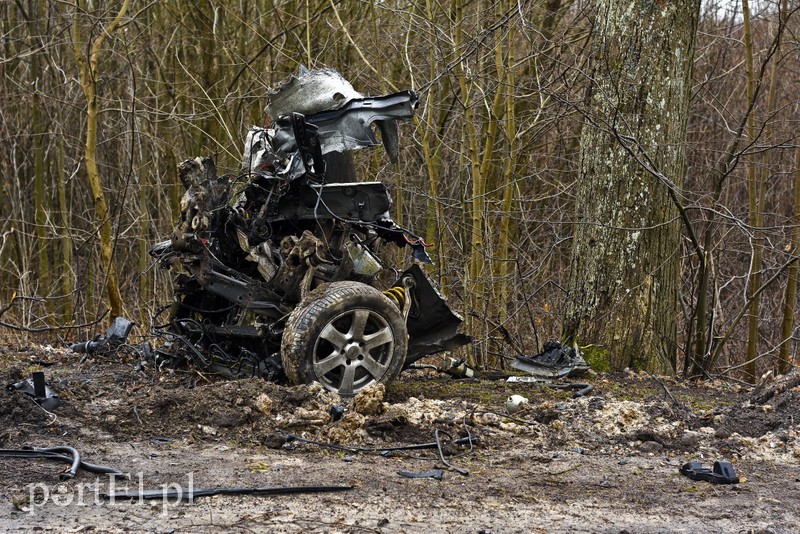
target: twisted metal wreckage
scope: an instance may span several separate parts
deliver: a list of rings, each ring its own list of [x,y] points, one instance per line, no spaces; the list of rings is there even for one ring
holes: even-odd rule
[[[189,159],[179,165],[179,174],[186,191],[182,199],[180,219],[169,240],[156,244],[150,252],[164,268],[176,268],[175,295],[167,323],[155,328],[166,341],[157,356],[236,376],[287,377],[291,383],[319,382],[327,389],[349,397],[370,384],[387,382],[420,358],[469,343],[470,337],[456,332],[463,321],[434,287],[418,262],[430,263],[423,240],[390,219],[391,198],[384,184],[377,181],[355,183],[350,151],[380,144],[371,126],[375,124],[392,163],[399,158],[399,120],[411,119],[419,99],[412,90],[379,97],[363,97],[338,72],[327,70],[302,71],[270,95],[267,111],[272,123],[266,128],[252,128],[246,138],[242,174],[218,176],[212,158]],[[388,244],[410,248],[415,262],[402,273],[387,264],[380,251]]]

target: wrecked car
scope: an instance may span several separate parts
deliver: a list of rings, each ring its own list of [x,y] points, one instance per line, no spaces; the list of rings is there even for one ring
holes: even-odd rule
[[[334,70],[302,71],[269,95],[267,128],[252,128],[246,138],[241,174],[219,176],[212,158],[188,159],[179,165],[179,176],[185,188],[179,221],[169,240],[156,244],[150,252],[166,268],[175,269],[174,296],[166,322],[156,327],[167,341],[159,350],[160,356],[234,376],[261,376],[296,384],[317,382],[332,391],[348,397],[372,383],[386,383],[420,358],[469,343],[469,337],[457,332],[462,320],[435,288],[420,264],[431,262],[422,239],[390,219],[391,197],[385,185],[377,181],[355,182],[351,151],[382,144],[393,163],[399,158],[399,122],[412,118],[419,98],[412,90],[379,97],[365,97]],[[387,262],[386,248],[410,249],[408,268],[401,271]]]

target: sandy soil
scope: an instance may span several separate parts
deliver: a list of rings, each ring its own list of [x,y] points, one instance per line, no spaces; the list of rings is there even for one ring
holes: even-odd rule
[[[583,399],[536,384],[509,384],[501,380],[457,381],[426,371],[408,371],[385,391],[374,390],[348,403],[315,387],[285,387],[256,379],[227,381],[187,371],[159,371],[128,356],[93,358],[81,363],[78,355],[46,347],[0,350],[0,384],[12,384],[41,369],[64,402],[49,414],[20,392],[0,388],[0,448],[73,446],[88,462],[116,467],[132,477],[114,482],[113,489],[209,488],[311,486],[353,486],[342,492],[281,495],[223,495],[196,498],[194,502],[107,500],[96,497],[113,484],[107,476],[82,472],[65,483],[58,479],[67,464],[49,461],[0,458],[0,524],[5,531],[296,532],[796,532],[800,530],[799,388],[788,389],[761,406],[749,403],[750,389],[729,383],[694,384],[630,373],[588,377],[595,389]],[[735,485],[714,485],[680,476],[679,466],[694,458],[709,466],[716,460],[732,461],[743,482]],[[289,434],[313,441],[372,449],[436,442],[437,429],[448,463],[468,474],[448,468],[431,448],[389,455],[367,451],[340,450],[285,438]],[[505,414],[504,402],[510,394],[522,394],[531,400],[513,419]],[[424,472],[443,468],[442,480],[403,478],[397,471]],[[449,442],[469,435],[481,440],[472,450]],[[344,417],[334,422],[329,411],[333,405],[345,405]]]

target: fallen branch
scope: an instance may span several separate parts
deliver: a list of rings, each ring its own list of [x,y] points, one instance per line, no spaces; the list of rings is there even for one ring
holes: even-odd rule
[[[767,387],[765,382],[756,387],[751,395],[750,400],[752,404],[764,404],[776,396],[795,387],[800,386],[800,372],[797,368],[787,374],[780,377],[773,383]]]
[[[106,310],[95,320],[91,322],[75,325],[63,325],[48,327],[38,327],[34,328],[16,325],[2,321],[0,321],[0,326],[8,328],[16,331],[20,331],[30,333],[34,333],[51,332],[63,330],[72,330],[85,328],[96,325],[102,321],[110,310]],[[0,317],[2,314],[4,310],[0,311]]]

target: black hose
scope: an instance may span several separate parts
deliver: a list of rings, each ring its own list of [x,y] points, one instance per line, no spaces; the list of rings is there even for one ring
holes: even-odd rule
[[[291,434],[285,434],[286,441],[295,441],[343,451],[352,452],[377,453],[377,454],[386,455],[391,452],[430,449],[439,447],[438,441],[429,443],[392,447],[360,447],[341,445],[333,443],[327,443],[312,440]],[[470,445],[470,449],[474,445],[479,444],[479,437],[475,436],[469,436],[454,440],[453,443],[457,445]]]
[[[435,432],[436,444],[439,457],[443,464],[449,468],[452,469],[463,476],[468,476],[470,472],[465,469],[459,468],[451,464],[446,460],[442,446],[441,435],[446,436],[452,442],[452,436],[447,432],[442,430],[436,429]]]
[[[53,453],[64,453],[71,456],[72,460],[70,468],[67,472],[63,473],[58,477],[62,480],[67,480],[71,479],[76,475],[81,463],[81,457],[79,452],[74,448],[66,446],[61,446],[44,449],[37,449],[42,452]]]
[[[307,493],[335,492],[352,490],[353,486],[300,486],[298,487],[263,487],[251,488],[247,487],[186,489],[167,487],[161,489],[147,490],[124,490],[111,493],[100,493],[101,497],[114,500],[121,499],[159,499],[163,500],[176,499],[194,500],[194,498],[218,495],[273,495]]]
[[[593,389],[593,385],[588,383],[577,383],[559,384],[545,384],[552,389],[575,390],[573,394],[572,393],[572,398],[578,398],[586,395],[590,393]]]
[[[42,448],[26,447],[22,449],[0,449],[0,457],[12,458],[35,459],[47,459],[70,463],[70,469],[66,472],[59,476],[63,480],[72,479],[77,473],[78,469],[97,474],[108,474],[114,476],[126,476],[125,473],[113,468],[97,465],[82,461],[79,452],[75,449],[71,447],[61,446],[62,447]]]

